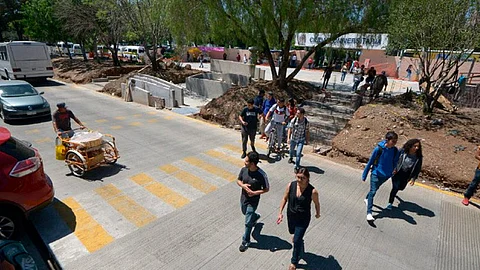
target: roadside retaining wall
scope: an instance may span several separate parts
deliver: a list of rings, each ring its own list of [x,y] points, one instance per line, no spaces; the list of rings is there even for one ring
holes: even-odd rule
[[[188,77],[186,80],[186,85],[187,89],[204,97],[209,98],[217,98],[225,93],[227,90],[236,85],[245,86],[250,82],[250,77],[238,74],[231,74],[209,73],[203,73]]]
[[[159,103],[159,99],[164,100],[162,103],[165,107],[170,108],[177,107],[184,104],[184,89],[174,84],[149,75],[142,74],[138,74],[129,79],[127,85],[122,85],[122,97],[125,97],[127,87],[132,83],[132,79],[136,80],[135,81],[135,87],[132,92],[132,96],[133,102],[143,104],[149,106],[156,106],[155,103]]]

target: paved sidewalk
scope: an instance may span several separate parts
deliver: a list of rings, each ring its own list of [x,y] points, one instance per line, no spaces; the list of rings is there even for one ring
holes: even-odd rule
[[[400,193],[392,211],[384,210],[390,189],[390,182],[381,187],[375,199],[374,215],[377,219],[372,227],[365,221],[366,211],[363,199],[370,185],[360,180],[361,171],[331,162],[316,156],[306,155],[303,160],[312,173],[311,182],[320,192],[321,210],[322,217],[318,220],[313,219],[305,237],[306,253],[302,264],[305,269],[480,269],[480,210],[474,207],[463,207],[458,198],[415,186]],[[240,188],[234,183],[230,183],[184,207],[161,218],[138,231],[118,240],[101,250],[72,262],[66,269],[283,269],[287,269],[291,253],[290,236],[287,231],[286,223],[275,225],[280,200],[287,183],[293,179],[292,167],[283,159],[274,163],[263,161],[260,165],[269,175],[271,186],[270,192],[262,196],[258,211],[262,216],[254,232],[255,243],[243,254],[238,251],[243,231],[243,219],[239,206]],[[232,130],[232,136],[238,136]]]

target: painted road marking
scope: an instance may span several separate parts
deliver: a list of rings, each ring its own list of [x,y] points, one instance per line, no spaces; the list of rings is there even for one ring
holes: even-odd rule
[[[242,151],[240,147],[229,144],[228,144],[221,146],[222,148],[238,153],[242,153]]]
[[[154,115],[158,113],[154,111],[150,111],[151,112],[147,112],[149,113],[147,114]]]
[[[159,120],[155,118],[153,119],[149,119],[147,122],[151,123],[155,123],[159,121]]]
[[[95,122],[100,123],[104,123],[108,121],[105,119],[97,119],[99,120],[95,120]]]
[[[208,155],[215,158],[219,159],[219,160],[228,162],[240,168],[244,166],[243,161],[243,160],[239,158],[235,158],[224,153],[214,150],[209,150],[205,153]]]
[[[118,116],[116,117],[115,118],[115,119],[120,120],[124,120],[127,118],[124,116]]]
[[[116,126],[111,126],[111,129],[117,130],[123,128],[123,127],[119,125],[114,125]]]
[[[129,178],[133,181],[139,185],[142,186],[151,193],[155,195],[162,200],[176,208],[180,208],[189,203],[190,201],[186,198],[162,184],[157,182],[153,178],[143,173],[141,173]]]
[[[144,125],[140,122],[132,122],[130,123],[129,124],[129,125],[134,126],[139,126]]]
[[[216,186],[213,185],[196,176],[181,169],[175,166],[171,165],[165,165],[160,167],[160,171],[161,170],[168,174],[171,174],[181,181],[188,184],[201,191],[204,193],[209,193],[216,190]]]
[[[137,118],[142,116],[142,114],[135,114],[132,116]]]
[[[167,120],[169,120],[173,119],[173,116],[164,116],[163,118]]]
[[[185,161],[208,172],[215,175],[219,176],[231,182],[235,181],[237,177],[233,174],[223,169],[217,167],[201,160],[195,157],[188,157],[183,159]]]
[[[70,208],[73,213],[75,217],[74,233],[90,253],[94,252],[102,248],[112,242],[114,238],[106,232],[106,230],[83,209],[81,205],[73,198],[69,197],[61,201]],[[60,216],[65,220],[64,213],[62,216],[62,212],[59,212]],[[74,226],[70,225],[68,226],[72,228]]]
[[[41,131],[37,129],[33,129],[31,130],[25,130],[25,133],[28,134],[37,134]]]
[[[42,143],[53,142],[53,139],[49,137],[47,137],[40,139],[36,139],[35,142],[38,143]]]
[[[112,184],[107,185],[94,190],[98,194],[108,203],[126,218],[138,227],[142,227],[148,224],[157,218],[147,210],[138,204],[133,200],[124,194],[121,190],[117,188]]]

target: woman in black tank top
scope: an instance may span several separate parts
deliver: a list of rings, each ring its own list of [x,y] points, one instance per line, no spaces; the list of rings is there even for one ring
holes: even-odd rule
[[[319,218],[320,216],[320,207],[317,190],[309,183],[309,172],[305,167],[298,170],[296,177],[296,181],[289,183],[286,189],[280,205],[280,212],[277,220],[277,224],[281,223],[283,219],[283,210],[288,201],[287,212],[287,218],[289,233],[293,235],[293,251],[289,270],[296,269],[298,263],[304,252],[304,246],[303,237],[309,225],[311,217],[311,202],[314,201],[316,213],[314,217]]]

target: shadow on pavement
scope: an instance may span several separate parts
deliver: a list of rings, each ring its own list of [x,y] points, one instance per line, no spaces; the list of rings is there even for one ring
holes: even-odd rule
[[[330,255],[326,258],[312,253],[307,252],[303,255],[302,259],[307,263],[305,264],[301,263],[297,265],[297,269],[305,269],[318,270],[322,269],[335,270],[341,270],[342,268],[334,256]]]
[[[263,235],[262,236],[261,231],[263,228],[264,224],[262,223],[257,223],[254,228],[253,232],[252,233],[252,237],[258,242],[256,243],[251,243],[250,247],[262,250],[269,250],[273,252],[280,250],[287,250],[292,248],[292,244],[287,241],[275,236],[267,235]]]
[[[260,161],[265,161],[271,164],[275,163],[276,161],[280,161],[275,158],[269,157],[267,155],[263,154],[259,154],[259,157]]]
[[[52,120],[51,115],[47,115],[42,117],[26,119],[12,120],[8,120],[8,124],[14,126],[23,126],[40,123],[53,121]]]
[[[66,84],[55,81],[51,80],[46,80],[44,81],[32,81],[31,84],[36,87],[49,86],[61,86]]]
[[[311,173],[320,174],[324,174],[325,171],[315,166],[302,166],[307,169],[309,169],[307,170]]]
[[[390,218],[402,219],[406,221],[411,224],[416,225],[417,223],[413,217],[405,213],[406,212],[416,213],[419,216],[423,216],[432,217],[436,216],[434,212],[419,205],[415,203],[402,200],[400,197],[396,196],[399,201],[399,205],[391,210],[387,210],[379,207],[375,205],[376,207],[380,209],[379,214],[374,218],[378,219],[385,218],[385,217]]]
[[[61,239],[71,234],[75,231],[77,223],[76,222],[76,217],[74,213],[70,207],[61,201],[56,198],[49,206],[42,210],[34,213],[30,217],[30,219],[33,223],[39,232],[42,237],[43,241],[48,244],[54,242],[59,239]]]
[[[92,181],[103,181],[104,178],[112,176],[117,174],[121,171],[125,169],[125,170],[129,170],[126,165],[124,165],[116,163],[116,164],[109,165],[107,164],[91,170],[92,171],[85,172],[85,175],[81,178],[85,180]],[[73,174],[69,174],[70,177]]]
[[[477,208],[478,209],[480,209],[480,205],[471,201],[470,202],[469,204]]]

